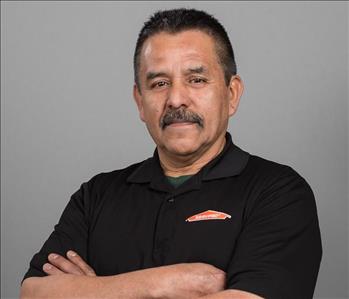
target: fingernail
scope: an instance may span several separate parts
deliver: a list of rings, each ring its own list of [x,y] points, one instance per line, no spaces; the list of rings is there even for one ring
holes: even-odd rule
[[[59,256],[56,254],[50,254],[50,256],[49,257],[53,259],[55,259]]]
[[[52,267],[53,266],[47,263],[45,265],[44,263],[43,269],[46,270],[50,270]]]
[[[70,250],[70,252],[69,250],[67,254],[69,255],[67,256],[74,257],[77,255],[74,251]]]

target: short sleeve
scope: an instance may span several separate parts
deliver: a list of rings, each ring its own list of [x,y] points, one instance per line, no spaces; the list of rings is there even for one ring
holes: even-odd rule
[[[90,182],[82,184],[79,190],[72,195],[59,220],[58,224],[55,225],[54,230],[44,244],[38,253],[35,254],[31,260],[29,269],[26,273],[22,281],[29,277],[40,277],[48,275],[42,270],[43,265],[48,261],[48,255],[51,253],[57,253],[65,257],[67,250],[75,250],[82,258],[86,260],[87,254],[88,230],[88,220],[91,191]]]
[[[322,247],[316,205],[314,195],[308,183],[297,173],[291,167],[287,167],[287,171],[267,185],[253,204],[253,206],[245,216],[242,230],[240,234],[227,271],[227,288],[247,291],[269,299],[303,299],[312,298],[316,282],[322,255]]]

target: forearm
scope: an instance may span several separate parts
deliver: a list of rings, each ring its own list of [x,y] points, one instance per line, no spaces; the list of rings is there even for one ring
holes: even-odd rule
[[[115,299],[120,298],[130,299],[147,298],[156,298],[156,287],[151,278],[148,274],[146,269],[112,276],[98,277],[81,276],[68,274],[57,275],[37,278],[29,278],[24,281],[21,290],[20,298],[24,299],[45,298],[49,299],[58,298],[85,298],[96,298],[100,299],[105,298],[111,298]]]
[[[26,299],[45,298],[49,299],[64,298],[80,299],[96,298],[100,299],[107,298],[111,298],[115,299],[122,298],[128,299],[155,298],[179,299],[196,298],[216,293],[224,289],[226,273],[225,272],[211,265],[203,263],[182,263],[139,270],[112,276],[96,276],[93,270],[77,255],[72,257],[68,260],[61,256],[51,260],[49,255],[50,266],[50,270],[44,267],[44,269],[49,276],[45,277],[35,277],[25,279],[22,285],[20,299]]]
[[[226,290],[205,296],[201,297],[203,299],[263,299],[263,298],[255,294],[249,292],[238,290],[232,289],[228,289],[230,290]]]

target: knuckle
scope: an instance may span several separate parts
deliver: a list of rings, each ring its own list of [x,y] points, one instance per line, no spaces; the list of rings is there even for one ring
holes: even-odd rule
[[[49,262],[53,263],[51,264],[58,267],[65,267],[67,263],[64,259],[60,258],[56,258],[58,259],[55,259]]]
[[[82,272],[77,269],[73,267],[71,267],[66,269],[65,268],[65,272],[70,274],[81,275],[82,275]]]

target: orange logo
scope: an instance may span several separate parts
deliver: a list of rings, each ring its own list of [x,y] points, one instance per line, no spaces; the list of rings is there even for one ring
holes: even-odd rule
[[[231,218],[231,215],[222,212],[211,210],[207,210],[207,211],[196,214],[186,219],[186,221],[190,222],[206,220],[223,220],[227,218]]]

